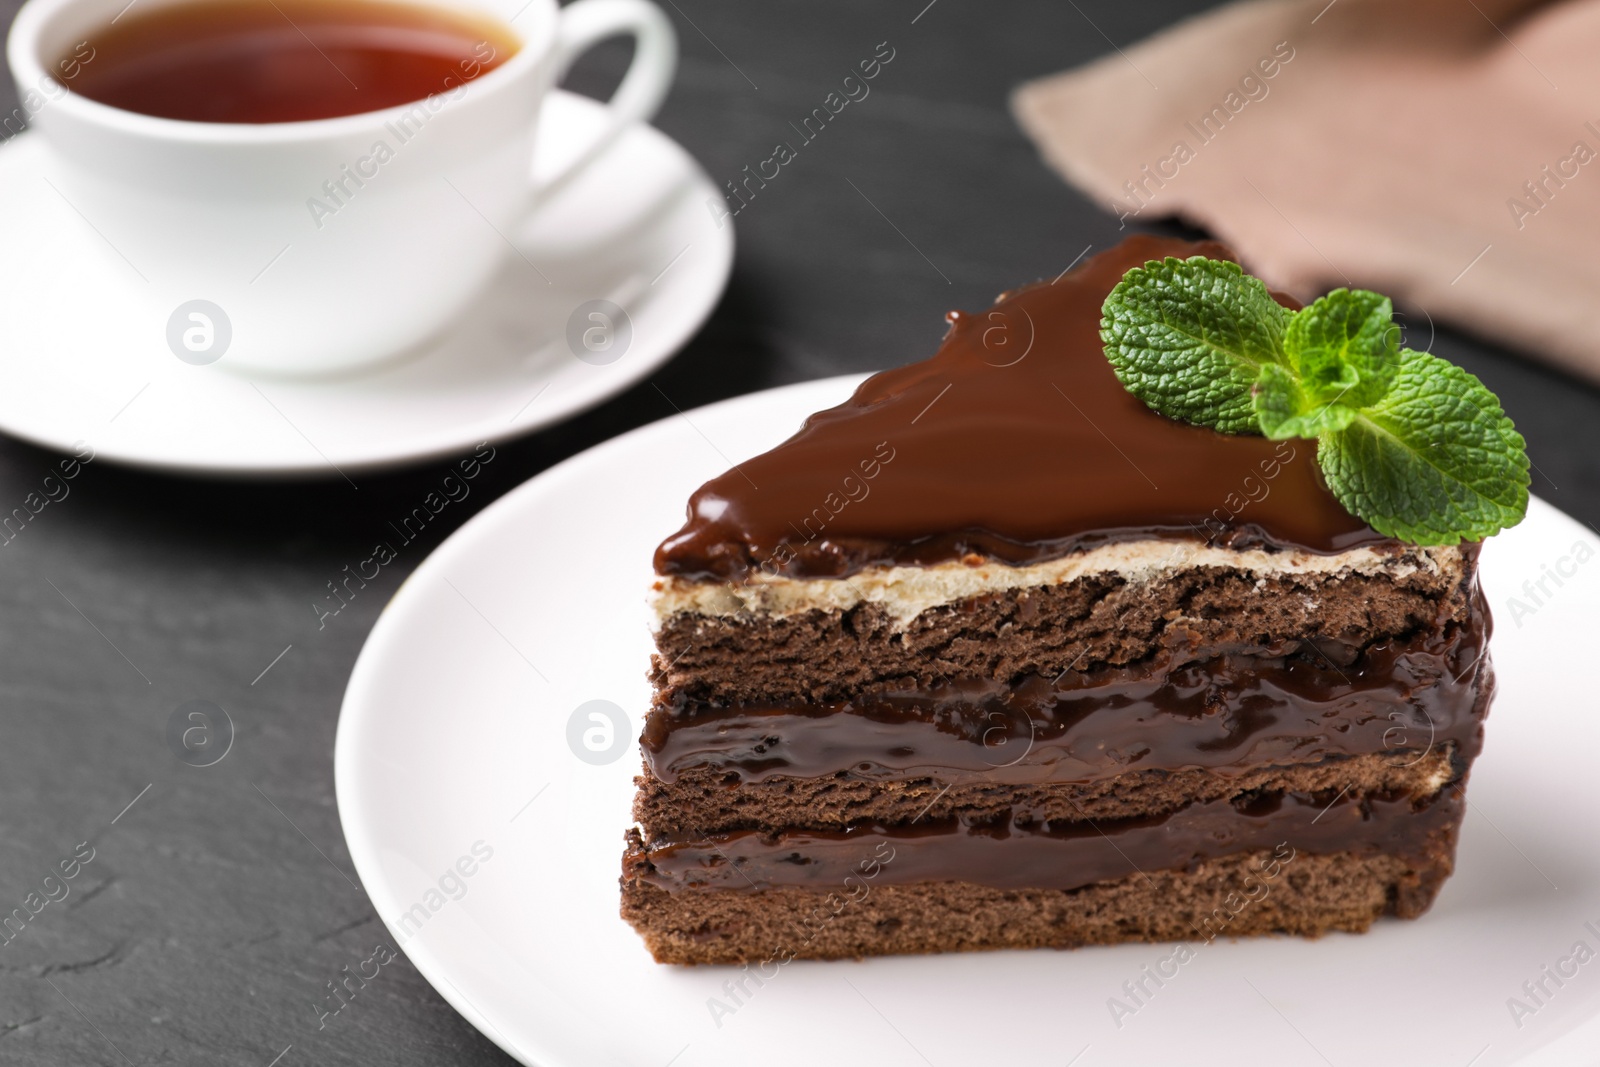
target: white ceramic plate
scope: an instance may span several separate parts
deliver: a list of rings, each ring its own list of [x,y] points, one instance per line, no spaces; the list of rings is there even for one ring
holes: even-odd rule
[[[0,146],[0,226],[7,236],[0,254],[0,431],[61,451],[86,440],[99,459],[184,473],[229,476],[344,474],[456,453],[552,425],[622,391],[668,359],[699,328],[725,287],[733,257],[733,228],[717,226],[704,205],[717,188],[682,148],[652,127],[640,125],[549,201],[507,260],[502,272],[438,342],[376,369],[328,380],[252,379],[226,370],[226,360],[206,367],[182,363],[165,344],[169,307],[146,306],[128,288],[124,268],[106,255],[98,232],[51,188],[38,169],[43,143],[26,133]],[[556,91],[542,112],[537,155],[542,169],[558,167],[587,143],[604,119],[603,106],[582,96]],[[567,323],[581,303],[609,299],[632,320],[629,347],[607,364],[580,361],[568,346]],[[483,225],[466,213],[462,225]]]
[[[648,698],[646,590],[653,546],[681,523],[686,497],[703,480],[787,437],[807,413],[843,400],[858,378],[812,382],[720,403],[628,433],[541,474],[475,518],[418,568],[379,620],[353,672],[338,729],[336,764],[338,801],[351,854],[377,910],[418,968],[465,1017],[522,1062],[543,1067],[868,1064],[949,1067],[1152,1063],[1473,1064],[1592,1062],[1600,1003],[1600,957],[1534,1005],[1521,988],[1584,942],[1599,952],[1600,862],[1594,831],[1600,808],[1591,611],[1600,600],[1600,538],[1540,500],[1520,527],[1495,539],[1483,554],[1484,583],[1498,622],[1492,646],[1501,688],[1473,776],[1457,868],[1431,912],[1417,922],[1383,921],[1365,936],[1254,940],[1208,945],[1135,1014],[1116,1026],[1106,1002],[1170,950],[1154,945],[792,964],[718,1022],[707,1008],[734,970],[657,966],[618,915],[619,862],[638,760],[636,736]],[[568,748],[569,718],[588,700],[614,701],[630,716],[613,763],[591,766]],[[1573,571],[1534,604],[1521,587],[1545,568]],[[468,878],[446,875],[475,845],[493,852]],[[1538,1009],[1513,1020],[1511,996]],[[1532,610],[1513,619],[1512,595]]]

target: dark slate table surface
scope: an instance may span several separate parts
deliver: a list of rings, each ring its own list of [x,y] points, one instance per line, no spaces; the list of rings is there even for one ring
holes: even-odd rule
[[[359,479],[270,485],[183,481],[95,463],[0,554],[0,914],[18,906],[83,841],[95,850],[61,901],[48,904],[0,953],[0,1064],[254,1064],[491,1064],[511,1062],[460,1018],[406,962],[395,963],[320,1031],[317,1006],[341,968],[359,963],[386,934],[354,878],[335,803],[332,754],[338,708],[350,668],[385,600],[425,552],[410,551],[321,631],[313,607],[329,577],[380,537],[385,517],[409,508],[442,478],[443,464]],[[1002,288],[1058,272],[1084,249],[1118,240],[1117,222],[1047,172],[1006,112],[1007,93],[1019,80],[1065,68],[1144,36],[1205,3],[1015,2],[998,9],[961,0],[739,4],[666,0],[684,49],[678,83],[657,122],[723,182],[771,154],[773,144],[883,40],[896,51],[865,102],[853,107],[738,216],[738,256],[731,285],[703,332],[651,379],[578,419],[504,448],[465,501],[427,529],[425,549],[513,486],[573,453],[674,411],[770,386],[903,363],[931,353],[950,307],[983,308]],[[1433,350],[1468,367],[1497,391],[1531,444],[1536,491],[1591,525],[1600,519],[1600,393],[1508,352],[1444,330]],[[164,736],[173,709],[194,699],[223,705],[238,728],[232,751],[211,768],[180,763]],[[0,511],[22,501],[59,457],[0,437]],[[586,58],[568,84],[596,94],[610,90],[628,57],[618,43]],[[0,114],[16,103],[6,77]],[[7,25],[17,0],[0,0]]]

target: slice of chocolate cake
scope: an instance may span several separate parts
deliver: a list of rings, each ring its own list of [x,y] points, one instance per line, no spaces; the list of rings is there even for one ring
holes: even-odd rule
[[[1489,616],[1475,582],[1476,543],[1424,548],[1383,536],[1345,510],[1321,480],[1313,441],[1227,435],[1159,416],[1121,386],[1100,341],[1102,303],[1128,270],[1167,256],[1229,258],[1221,246],[1138,237],[1054,281],[1011,292],[982,314],[951,313],[949,334],[934,358],[872,377],[844,405],[813,415],[789,441],[706,484],[691,498],[688,523],[657,550],[655,696],[641,739],[645,755],[624,862],[621,909],[659,962],[776,964],[810,958],[1366,929],[1380,915],[1419,916],[1451,871],[1465,783],[1490,701]]]

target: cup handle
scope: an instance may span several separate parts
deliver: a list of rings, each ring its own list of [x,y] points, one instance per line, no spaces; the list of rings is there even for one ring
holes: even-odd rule
[[[560,11],[555,50],[555,81],[559,81],[580,54],[607,38],[623,34],[633,35],[636,42],[635,55],[622,81],[606,106],[609,113],[606,128],[574,159],[558,173],[540,183],[533,191],[529,209],[536,208],[607,150],[632,123],[649,120],[660,107],[671,84],[677,63],[677,40],[672,24],[659,7],[647,0],[577,0]]]

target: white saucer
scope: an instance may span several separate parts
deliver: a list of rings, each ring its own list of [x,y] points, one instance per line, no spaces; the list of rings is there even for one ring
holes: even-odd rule
[[[167,308],[142,308],[110,295],[128,288],[104,250],[87,246],[103,239],[44,180],[37,165],[45,146],[27,133],[0,146],[0,300],[0,431],[61,451],[87,440],[99,459],[184,473],[232,476],[345,474],[461,452],[480,442],[507,439],[563,420],[627,388],[669,358],[701,326],[725,287],[733,256],[733,229],[717,226],[704,203],[719,193],[704,172],[680,146],[653,128],[641,125],[547,203],[493,284],[440,341],[391,364],[339,379],[300,381],[242,377],[217,364],[197,367],[180,361],[166,345]],[[575,358],[567,341],[568,319],[580,304],[602,298],[624,308],[631,321],[631,344],[620,357],[600,366]],[[537,159],[552,169],[580,149],[605,114],[597,102],[556,91],[542,114]]]
[[[703,480],[786,437],[808,413],[844,399],[858,378],[811,382],[728,401],[628,433],[542,473],[471,520],[416,570],[380,618],[352,673],[337,733],[338,805],[351,855],[377,911],[422,974],[470,1021],[520,1062],[546,1067],[870,1064],[879,1067],[1241,1062],[1257,1058],[1283,1065],[1572,1063],[1574,1048],[1592,1056],[1600,1023],[1600,958],[1588,963],[1518,1029],[1506,1002],[1583,940],[1600,949],[1584,922],[1600,923],[1599,777],[1593,771],[1600,735],[1590,678],[1593,604],[1600,603],[1600,559],[1585,563],[1531,615],[1514,620],[1507,600],[1595,535],[1537,499],[1524,523],[1485,548],[1482,579],[1498,621],[1492,648],[1501,688],[1473,776],[1455,875],[1420,921],[1382,921],[1368,935],[1213,943],[1118,1029],[1106,1002],[1172,950],[1154,945],[790,964],[717,1025],[706,1000],[728,1001],[729,968],[657,966],[618,914],[619,863],[639,756],[635,739],[649,698],[646,594],[653,546],[682,522],[687,494]],[[572,712],[591,699],[615,702],[628,716],[614,762],[597,766],[576,758],[567,738]],[[437,892],[441,878],[480,841],[493,855],[469,879],[445,878],[459,899]],[[399,918],[420,902],[424,921],[402,930]]]

